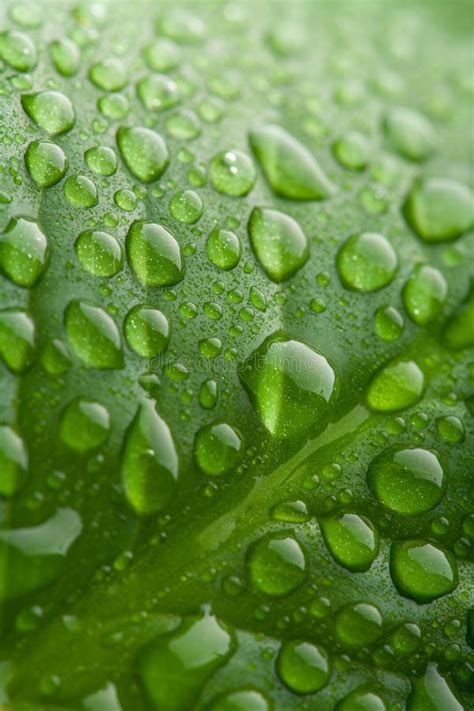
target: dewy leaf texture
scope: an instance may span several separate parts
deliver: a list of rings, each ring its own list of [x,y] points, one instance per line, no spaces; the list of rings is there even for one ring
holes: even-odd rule
[[[469,711],[474,699],[474,307],[472,6],[463,0],[288,2],[29,0],[5,0],[0,11],[0,710],[7,711]]]

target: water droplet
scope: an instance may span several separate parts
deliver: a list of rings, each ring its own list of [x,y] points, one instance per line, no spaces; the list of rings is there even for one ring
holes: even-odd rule
[[[165,421],[157,414],[155,401],[145,400],[139,407],[125,437],[121,468],[126,497],[133,508],[140,516],[161,511],[166,507],[176,488],[179,470],[179,461],[175,445],[169,428]]]
[[[92,66],[89,72],[89,79],[99,88],[111,92],[118,91],[124,87],[127,82],[127,75],[123,63],[119,60],[115,58],[107,58],[102,61]]]
[[[179,140],[190,140],[197,137],[200,133],[201,129],[198,118],[194,112],[187,109],[175,112],[166,120],[166,129],[170,135]]]
[[[170,212],[173,218],[185,224],[192,224],[198,221],[202,214],[203,206],[202,200],[196,192],[191,190],[187,190],[176,193],[170,201],[169,208]]]
[[[421,540],[407,540],[393,543],[391,548],[390,563],[391,576],[395,586],[401,595],[414,600],[420,604],[428,603],[453,591],[458,586],[458,575],[456,563],[451,553],[436,544]]]
[[[464,707],[459,702],[454,695],[443,676],[439,672],[435,664],[429,662],[424,676],[416,678],[412,683],[412,691],[407,701],[407,711],[465,711]]]
[[[110,416],[108,410],[100,403],[80,398],[76,398],[67,405],[62,414],[59,429],[59,433],[62,440],[66,445],[75,451],[81,453],[89,452],[101,446],[106,440],[110,431]]]
[[[421,631],[417,624],[411,623],[403,623],[393,633],[391,640],[393,646],[396,652],[400,655],[407,656],[413,654],[417,650],[420,645],[421,639]]]
[[[199,342],[199,349],[201,354],[209,358],[216,358],[222,351],[222,343],[220,339],[216,337],[208,337],[210,338],[201,339]]]
[[[7,64],[14,69],[21,72],[30,72],[36,67],[37,61],[37,53],[35,45],[29,36],[23,33],[15,31],[8,31],[0,34],[0,58]]]
[[[212,476],[218,476],[228,472],[235,468],[241,459],[242,453],[242,439],[235,429],[226,423],[216,423],[203,426],[196,435],[194,446],[194,455],[200,469],[206,474]]]
[[[210,704],[209,711],[270,711],[270,707],[268,702],[261,692],[253,689],[239,689],[239,690],[228,692],[220,696]]]
[[[124,326],[124,330],[127,341],[130,347],[139,355],[145,358],[151,358],[157,355],[166,349],[170,336],[170,326],[168,321],[164,314],[157,309],[150,306],[142,305],[135,305],[128,313],[125,319]]]
[[[0,427],[0,495],[6,497],[11,497],[19,491],[27,479],[28,473],[28,454],[24,443],[20,436],[10,427],[5,425]]]
[[[25,218],[12,218],[9,222],[5,231],[0,236],[0,270],[17,285],[27,288],[34,286],[42,275],[47,265],[48,253],[48,245],[47,238],[36,223]]]
[[[45,188],[53,186],[62,179],[66,172],[67,168],[67,159],[61,148],[57,145],[49,141],[40,140],[30,143],[25,154],[25,162],[30,176],[40,187]]]
[[[81,175],[75,175],[69,177],[65,182],[63,188],[65,196],[72,205],[83,208],[90,208],[96,205],[98,201],[97,189],[94,183],[88,177]]]
[[[422,326],[428,324],[439,316],[446,299],[447,291],[447,283],[442,273],[436,268],[426,265],[417,265],[405,285],[403,291],[403,298],[405,307],[409,315],[414,322]]]
[[[70,77],[77,73],[80,66],[80,52],[78,47],[74,41],[66,37],[64,37],[51,42],[50,47],[51,58],[56,69],[60,74],[66,77]]]
[[[402,316],[396,308],[392,306],[382,305],[376,311],[374,324],[377,335],[385,341],[392,341],[396,340],[402,335],[404,326],[404,321]]]
[[[88,230],[80,234],[75,243],[75,251],[78,258],[84,268],[93,275],[103,277],[112,277],[122,268],[123,260],[121,246],[113,236],[103,231]]]
[[[467,348],[474,346],[474,288],[473,286],[467,300],[454,314],[450,319],[445,329],[443,336],[445,342],[448,348],[455,350]]]
[[[131,226],[126,237],[126,246],[129,263],[133,271],[143,286],[155,286],[159,287],[175,285],[184,278],[184,265],[180,248],[178,243],[172,234],[162,226],[154,223],[136,221]]]
[[[277,504],[270,510],[270,515],[273,520],[281,521],[289,523],[303,523],[309,521],[311,517],[304,502],[300,500],[296,500],[294,501],[284,501]]]
[[[213,265],[223,270],[230,270],[235,268],[240,260],[242,248],[239,238],[232,231],[216,228],[210,234],[207,241],[207,254],[210,261]]]
[[[158,74],[154,74],[144,78],[137,84],[137,91],[138,95],[145,108],[150,111],[160,112],[173,107],[180,101],[178,86],[173,80],[166,76]]]
[[[362,602],[357,603],[349,603],[338,610],[335,619],[335,630],[336,636],[339,641],[345,648],[354,650],[369,646],[379,639],[382,634],[383,628],[383,620],[380,611],[374,605]]]
[[[67,335],[72,347],[77,355],[88,367],[102,369],[111,369],[123,367],[123,356],[120,333],[114,321],[108,313],[99,307],[83,301],[71,301],[65,310],[65,324]]]
[[[135,210],[138,204],[138,200],[136,194],[132,190],[122,189],[115,192],[114,196],[114,200],[117,206],[123,210],[127,212],[131,212]]]
[[[352,691],[343,698],[335,707],[335,711],[386,711],[386,705],[380,696],[372,691],[364,687],[362,687]]]
[[[75,121],[75,115],[73,106],[69,98],[63,94],[57,91],[45,91],[34,94],[22,95],[21,100],[23,108],[28,115],[42,130],[51,135],[56,135],[68,132],[73,128]]]
[[[276,663],[277,672],[282,682],[292,691],[299,694],[311,694],[323,688],[329,681],[332,669],[329,657],[325,649],[310,642],[295,640],[283,641]]]
[[[427,178],[427,179],[415,182],[408,196],[404,206],[404,213],[410,225],[421,238],[430,243],[436,243],[454,239],[458,237],[471,227],[474,216],[474,198],[469,188],[462,184],[453,180],[440,178]]]
[[[117,136],[117,144],[121,155],[130,172],[142,182],[147,183],[157,180],[165,171],[169,162],[169,154],[165,142],[159,134],[151,129],[141,127],[127,128],[123,127],[118,129]]]
[[[247,558],[248,572],[253,585],[258,591],[271,596],[286,596],[295,590],[305,581],[307,573],[307,565],[305,553],[299,543],[289,532],[282,532],[266,534],[250,547]]]
[[[81,532],[82,524],[78,513],[69,508],[59,508],[56,513],[40,525],[29,528],[0,529],[0,570],[8,570],[8,575],[0,576],[0,600],[9,600],[22,596],[51,582],[59,576],[63,569],[65,557],[69,549]]]
[[[380,412],[393,412],[404,409],[413,405],[421,398],[425,385],[423,372],[414,361],[393,360],[375,375],[369,387],[367,401],[370,408]]]
[[[351,513],[344,513],[336,516],[321,519],[320,524],[325,543],[336,562],[347,569],[356,572],[363,572],[368,570],[377,556],[379,549],[379,536],[374,526],[366,517]]]
[[[51,375],[62,375],[70,368],[71,363],[67,349],[63,341],[56,339],[52,339],[47,342],[42,353],[41,362],[44,369]]]
[[[121,94],[109,94],[99,98],[98,105],[99,109],[104,116],[114,121],[117,121],[122,119],[128,114],[130,107],[129,101],[125,95]]]
[[[400,154],[409,159],[415,161],[420,161],[424,159],[433,151],[435,142],[435,135],[433,127],[427,118],[418,112],[409,108],[397,107],[391,110],[384,120],[384,127],[386,135],[392,145]]]
[[[334,370],[325,357],[306,345],[295,340],[287,340],[278,332],[266,339],[261,345],[239,368],[239,377],[248,391],[251,399],[261,417],[266,428],[276,437],[290,437],[300,435],[321,419],[334,392],[336,379]]]
[[[343,167],[353,170],[363,170],[367,165],[369,157],[369,145],[366,137],[359,133],[354,131],[350,131],[335,142],[333,150],[336,158]]]
[[[311,153],[294,137],[278,126],[269,125],[252,130],[249,135],[250,145],[270,185],[275,193],[285,198],[296,200],[319,200],[327,197],[333,193],[335,189],[322,170]]]
[[[460,419],[454,416],[444,416],[437,419],[437,428],[440,435],[444,441],[450,444],[455,444],[464,441],[465,435],[464,425]]]
[[[367,478],[370,489],[379,502],[391,510],[406,515],[417,515],[430,510],[438,504],[444,495],[446,486],[444,469],[437,455],[433,452],[425,449],[398,446],[383,452],[372,460],[368,467]]]
[[[251,244],[257,258],[263,269],[274,282],[279,283],[288,279],[303,267],[309,256],[309,250],[306,236],[297,222],[289,216],[281,212],[267,208],[254,208],[249,219],[248,230]]]
[[[117,166],[117,158],[115,153],[111,148],[104,146],[96,146],[87,150],[84,155],[88,166],[91,171],[102,176],[111,176],[116,172]]]
[[[5,309],[0,312],[0,355],[9,369],[15,373],[20,373],[25,371],[30,366],[33,359],[35,339],[35,329],[34,324],[30,317],[23,311],[16,309]]]
[[[398,264],[397,256],[393,248],[386,238],[377,233],[361,233],[350,237],[343,245],[337,254],[337,269],[343,285],[348,289],[364,292],[376,291],[385,287],[393,280]]]
[[[145,61],[150,69],[157,72],[165,72],[170,71],[178,65],[179,59],[179,50],[176,44],[168,39],[160,38],[146,47],[144,51]]]
[[[251,159],[247,154],[239,150],[223,151],[215,155],[210,164],[210,178],[213,185],[218,192],[235,197],[243,196],[249,193],[254,184],[256,176],[255,168]]]
[[[173,10],[162,15],[159,19],[157,27],[159,34],[172,39],[179,43],[198,43],[204,38],[205,32],[205,25],[201,18],[191,14],[187,10],[176,7]]]

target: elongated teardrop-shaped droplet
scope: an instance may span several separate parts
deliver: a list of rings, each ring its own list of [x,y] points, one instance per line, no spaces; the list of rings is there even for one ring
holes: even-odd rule
[[[82,522],[77,512],[68,508],[61,508],[46,521],[37,527],[0,530],[0,570],[7,570],[9,574],[0,576],[0,600],[9,600],[37,589],[53,581],[62,571],[66,554],[81,532]]]
[[[251,399],[265,426],[272,435],[283,438],[301,435],[326,415],[327,406],[333,396],[336,380],[335,372],[325,357],[305,344],[295,340],[286,339],[282,334],[276,333],[265,340],[261,345],[239,368],[239,377],[248,391]]]
[[[368,570],[377,556],[379,548],[379,539],[377,531],[371,522],[365,517],[352,513],[346,513],[320,520],[320,524],[325,542],[333,558],[341,565],[349,570],[356,572],[363,572]]]
[[[69,98],[60,92],[54,91],[45,91],[35,94],[23,95],[21,99],[22,106],[30,118],[42,129],[50,135],[56,135],[68,132],[73,128],[75,121],[75,114],[73,106]]]
[[[156,132],[150,129],[142,127],[127,128],[123,127],[117,131],[117,142],[120,153],[130,172],[137,178],[146,184],[158,179],[168,167],[169,155],[167,147],[162,137]]]
[[[20,373],[24,371],[31,365],[34,353],[35,337],[35,328],[32,320],[27,313],[21,310],[13,309],[7,309],[0,312],[0,356],[11,371],[15,373]]]
[[[200,617],[186,617],[177,630],[169,634],[158,637],[141,650],[138,659],[138,669],[148,698],[153,708],[162,711],[181,711],[191,709],[201,689],[209,678],[213,674],[229,660],[236,648],[235,634],[231,628],[218,620],[214,615],[205,614]]]
[[[280,127],[273,125],[267,125],[252,130],[249,135],[250,145],[265,174],[267,179],[275,193],[283,197],[295,200],[319,200],[327,197],[335,191],[334,185],[328,179],[311,153],[297,139]]]
[[[175,285],[184,278],[184,264],[180,247],[174,236],[162,225],[146,222],[136,221],[131,226],[126,237],[126,246],[129,263],[136,276],[143,286],[155,286],[159,287]]]
[[[414,110],[403,107],[395,107],[386,117],[384,123],[385,132],[389,140],[394,147],[400,154],[409,159],[415,161],[420,161],[426,158],[433,150],[435,143],[435,135],[433,127],[426,117]]]
[[[46,236],[35,222],[24,218],[11,218],[4,233],[0,235],[0,270],[17,285],[28,288],[33,286],[39,279],[46,268],[48,252],[48,244]]]
[[[407,711],[466,711],[457,699],[444,678],[439,672],[435,664],[429,663],[424,675],[413,680],[412,685],[412,691],[407,701]]]
[[[72,347],[76,353],[89,367],[101,369],[111,369],[123,367],[123,354],[120,333],[115,322],[108,313],[101,308],[83,301],[71,301],[67,307],[65,313],[65,325],[67,334]]]
[[[13,496],[23,485],[26,480],[28,473],[28,454],[24,443],[20,436],[10,427],[6,425],[0,427],[0,495],[6,497]]]
[[[373,410],[381,412],[393,412],[407,408],[418,402],[423,393],[425,385],[423,372],[414,361],[395,361],[391,362],[375,375],[369,387],[367,398],[368,405]]]
[[[423,540],[416,540],[395,541],[391,546],[390,562],[390,571],[393,582],[399,593],[403,596],[414,600],[420,604],[426,604],[453,591],[457,587],[459,580],[456,562],[452,554],[447,550],[436,544]]]
[[[279,211],[267,208],[254,208],[249,219],[248,231],[251,244],[259,262],[263,269],[274,282],[279,283],[292,277],[306,262],[309,256],[309,250],[306,236],[298,223],[291,217]]]
[[[138,514],[143,515],[162,511],[168,503],[175,490],[178,477],[179,462],[175,445],[169,427],[156,411],[156,403],[151,400],[145,400],[140,406],[126,434],[122,458],[122,476],[127,499]]]

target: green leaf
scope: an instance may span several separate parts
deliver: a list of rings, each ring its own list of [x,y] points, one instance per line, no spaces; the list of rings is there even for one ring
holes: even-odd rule
[[[216,3],[210,2],[50,3],[46,12],[31,0],[7,1],[0,9],[0,710],[5,711],[347,711],[361,710],[468,711],[474,689],[474,516],[472,465],[474,454],[472,104],[469,4],[392,0],[381,3]]]

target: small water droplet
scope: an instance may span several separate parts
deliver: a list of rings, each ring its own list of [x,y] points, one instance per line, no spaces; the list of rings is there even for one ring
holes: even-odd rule
[[[80,398],[76,398],[67,405],[61,416],[59,431],[60,437],[65,444],[76,452],[82,453],[89,452],[101,446],[106,440],[110,431],[110,416],[108,410],[100,403]]]
[[[226,423],[215,423],[202,427],[197,433],[194,444],[194,455],[200,469],[206,474],[212,476],[219,476],[230,471],[235,468],[241,459],[242,441],[241,437],[234,428]]]
[[[113,236],[103,231],[89,230],[80,234],[75,243],[75,252],[81,264],[87,271],[96,276],[105,277],[113,277],[122,267],[123,259],[121,246]]]
[[[396,107],[391,110],[385,118],[384,123],[384,127],[387,138],[396,150],[403,156],[414,161],[420,161],[424,159],[433,151],[435,143],[435,133],[433,127],[428,119],[418,112],[412,109],[401,107]]]
[[[109,147],[99,145],[86,150],[84,156],[90,170],[98,175],[105,176],[111,176],[116,172],[117,166],[117,158],[115,152]]]
[[[247,558],[248,572],[253,585],[258,591],[273,597],[281,597],[290,594],[305,581],[307,573],[307,563],[305,553],[296,539],[290,533],[282,531],[265,535],[250,547]]]
[[[94,206],[98,203],[98,198],[96,185],[88,177],[81,175],[73,175],[66,180],[63,187],[64,193],[69,202],[75,207],[86,208],[90,208]]]
[[[211,181],[216,190],[224,194],[236,197],[243,196],[249,193],[254,184],[256,176],[255,168],[251,159],[246,153],[236,149],[221,152],[214,156],[211,162],[209,172]]]
[[[210,234],[207,240],[207,253],[209,260],[212,264],[220,269],[227,271],[235,268],[240,260],[242,248],[239,238],[231,231],[218,228],[215,228]]]
[[[283,641],[276,663],[277,672],[282,682],[292,691],[299,694],[311,694],[323,688],[329,681],[332,669],[329,657],[325,649],[312,643],[298,640]]]
[[[421,238],[430,243],[436,243],[455,239],[469,229],[473,222],[474,214],[474,198],[469,188],[462,184],[453,180],[440,178],[428,178],[420,181],[415,181],[404,205],[404,213],[410,225]]]
[[[197,192],[190,190],[185,190],[175,194],[171,200],[169,206],[170,214],[178,221],[185,224],[192,224],[198,221],[202,215],[203,207],[203,203]]]
[[[252,247],[260,264],[265,272],[274,282],[279,283],[290,278],[300,270],[308,260],[309,254],[307,239],[299,224],[291,217],[279,211],[266,208],[254,208],[249,219],[248,230]]]
[[[403,299],[405,307],[411,319],[416,323],[423,326],[429,323],[435,319],[441,314],[443,306],[445,302],[448,288],[446,281],[442,273],[437,269],[428,265],[417,265],[405,285],[403,291]]]
[[[19,491],[25,482],[28,476],[28,454],[24,443],[22,439],[11,427],[5,425],[0,427],[0,495],[6,497],[11,497]]]
[[[337,563],[349,570],[356,572],[363,572],[369,569],[377,556],[379,549],[379,536],[371,521],[365,517],[352,513],[344,513],[336,516],[321,519],[320,524],[326,546]]]
[[[16,309],[5,309],[0,312],[0,355],[9,369],[14,373],[21,373],[28,369],[32,362],[34,353],[35,337],[35,327],[33,321],[26,312]]]
[[[377,373],[370,384],[367,397],[368,404],[371,409],[381,412],[393,412],[404,409],[413,405],[421,398],[425,385],[424,374],[414,361],[393,360]]]
[[[128,313],[125,319],[124,326],[124,330],[127,341],[130,347],[137,353],[144,358],[152,358],[165,350],[168,344],[170,336],[170,326],[168,320],[163,313],[159,310],[150,306],[142,305],[135,305]]]
[[[107,58],[92,66],[89,72],[89,79],[99,88],[111,92],[118,91],[124,87],[127,82],[127,76],[125,68],[122,62],[115,58]]]
[[[381,613],[376,606],[363,602],[346,604],[338,610],[335,619],[335,630],[336,636],[339,641],[345,648],[357,650],[371,645],[381,637],[383,630],[383,621]]]

